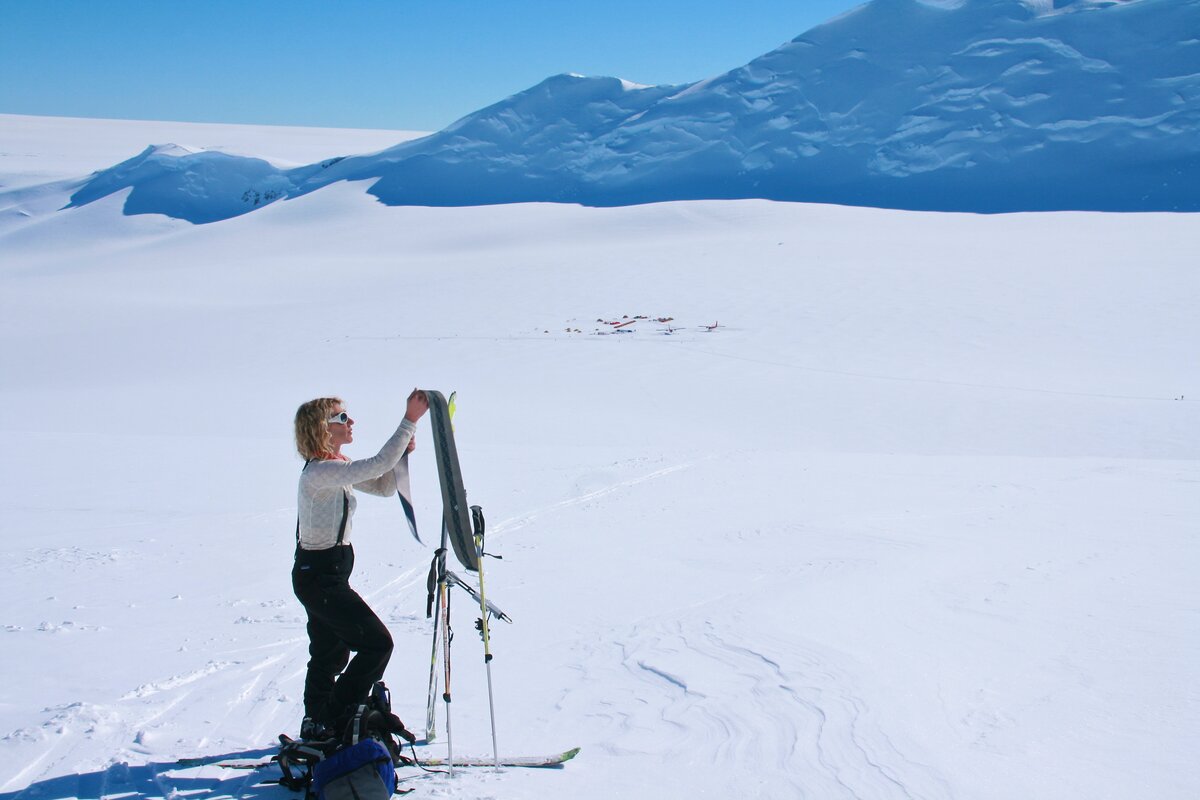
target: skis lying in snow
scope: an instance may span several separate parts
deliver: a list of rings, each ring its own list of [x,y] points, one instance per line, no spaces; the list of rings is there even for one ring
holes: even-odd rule
[[[214,757],[189,758],[181,759],[173,765],[177,768],[187,768],[203,766],[215,766],[227,769],[244,770],[255,770],[275,765],[275,759],[265,761],[248,758],[218,756]],[[577,747],[557,754],[538,756],[501,757],[498,764],[502,767],[537,768],[559,768],[578,754],[582,748]],[[453,761],[454,767],[494,767],[496,763],[493,757],[454,757]],[[447,758],[418,758],[418,763],[422,766],[447,766]],[[411,759],[404,755],[406,761]]]
[[[572,759],[579,753],[581,748],[576,747],[558,754],[544,756],[508,757],[501,757],[498,762],[501,767],[553,768],[562,767],[564,763]],[[455,767],[493,767],[497,764],[493,757],[463,757],[455,756],[452,761]],[[420,764],[424,766],[447,766],[447,759],[438,758],[420,760]]]

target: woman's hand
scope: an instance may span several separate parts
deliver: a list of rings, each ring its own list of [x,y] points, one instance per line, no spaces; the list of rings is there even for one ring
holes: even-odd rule
[[[411,422],[415,423],[428,411],[429,403],[425,393],[415,388],[407,399],[407,405],[405,418]]]

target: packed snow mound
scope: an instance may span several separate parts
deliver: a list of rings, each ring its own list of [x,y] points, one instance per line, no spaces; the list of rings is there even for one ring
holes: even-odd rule
[[[560,75],[458,121],[441,132],[375,154],[284,171],[256,160],[151,151],[97,176],[73,197],[75,205],[129,186],[128,213],[159,212],[203,222],[223,218],[342,180],[370,180],[370,192],[385,204],[447,206],[538,201],[617,205],[684,199],[755,198],[930,210],[997,212],[1028,210],[1200,210],[1200,12],[1198,0],[874,0],[731,72],[690,85],[642,87],[620,79]]]

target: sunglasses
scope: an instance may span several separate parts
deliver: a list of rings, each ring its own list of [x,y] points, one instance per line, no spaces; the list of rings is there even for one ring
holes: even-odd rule
[[[347,412],[343,411],[330,417],[327,421],[328,424],[332,424],[336,423],[341,424],[346,424],[349,419]]]

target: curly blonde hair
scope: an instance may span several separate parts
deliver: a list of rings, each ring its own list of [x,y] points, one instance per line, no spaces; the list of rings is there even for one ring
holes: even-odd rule
[[[307,460],[318,458],[332,450],[330,435],[328,427],[328,420],[336,408],[343,405],[343,400],[335,397],[326,397],[308,401],[299,407],[295,416],[295,439],[298,453]]]

